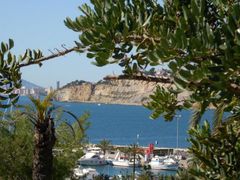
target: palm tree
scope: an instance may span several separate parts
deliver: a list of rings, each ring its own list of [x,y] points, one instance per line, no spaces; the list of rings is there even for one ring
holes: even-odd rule
[[[112,148],[111,141],[104,139],[102,140],[101,140],[97,146],[102,149],[102,150],[105,156],[107,150],[110,150]]]
[[[55,94],[51,93],[49,95],[45,97],[42,102],[40,99],[35,99],[34,97],[30,97],[31,102],[34,104],[34,108],[31,113],[26,113],[31,120],[34,125],[34,145],[33,162],[33,166],[32,179],[35,180],[52,179],[53,156],[53,155],[52,151],[55,144],[56,139],[55,134],[55,130],[53,118],[52,119],[51,115],[54,109],[52,102],[52,99],[54,95]]]
[[[55,125],[55,119],[53,118],[54,112],[58,109],[53,105],[52,100],[54,97],[54,93],[52,92],[41,101],[40,99],[36,99],[33,97],[29,97],[34,106],[30,107],[29,111],[24,112],[30,120],[34,125],[34,146],[33,161],[33,165],[32,180],[47,180],[52,179],[53,171],[53,148],[55,144],[56,140]],[[62,121],[57,124],[59,127],[62,123],[68,126],[74,136],[74,139],[80,143],[80,140],[85,137],[85,131],[88,126],[85,126],[85,120],[90,116],[86,113],[78,119],[72,112],[64,111],[69,114],[74,118],[75,122],[73,126],[66,121]],[[76,128],[80,129],[81,132],[77,131],[76,132]],[[81,134],[76,134],[78,132]]]

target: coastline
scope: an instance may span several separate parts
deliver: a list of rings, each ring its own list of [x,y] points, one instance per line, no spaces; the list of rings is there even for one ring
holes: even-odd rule
[[[118,103],[110,102],[112,103],[107,102],[103,102],[89,101],[84,101],[72,100],[64,101],[56,100],[57,102],[68,103],[81,103],[96,104],[101,104],[99,105],[104,104],[115,105],[119,105],[134,106],[144,106],[143,104],[135,103]]]
[[[56,100],[57,102],[66,103],[81,103],[94,104],[98,104],[102,105],[100,104],[116,105],[132,106],[143,106],[144,108],[144,104],[136,103],[124,103],[108,102],[103,102],[89,101],[85,101],[71,100],[65,101],[67,100],[62,101],[60,100]],[[198,105],[197,104],[193,104],[193,106],[189,109],[194,109],[198,108]],[[211,105],[207,108],[210,109],[217,109],[212,105]]]

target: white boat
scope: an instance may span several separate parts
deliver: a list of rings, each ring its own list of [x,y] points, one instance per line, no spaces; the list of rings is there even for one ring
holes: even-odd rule
[[[87,153],[78,160],[78,164],[83,165],[95,166],[98,165],[106,165],[107,163],[103,155],[101,155],[94,153],[91,152]]]
[[[149,163],[150,167],[154,170],[154,169],[159,170],[177,170],[179,165],[178,162],[179,161],[176,161],[172,158],[168,157],[164,157],[156,156],[154,157],[153,157]]]
[[[72,176],[74,179],[79,179],[90,180],[95,179],[93,178],[99,175],[99,173],[95,170],[97,169],[89,168],[85,168],[77,167],[73,169],[73,173]]]
[[[115,158],[116,159],[114,159],[111,161],[112,165],[117,166],[127,167],[134,166],[134,159],[133,157],[129,158],[129,159],[122,156],[120,156],[120,152],[118,152]],[[136,155],[135,160],[135,167],[139,167],[141,164],[140,160]]]
[[[88,153],[92,153],[99,154],[99,155],[104,153],[102,152],[101,148],[97,147],[89,147],[86,151]]]

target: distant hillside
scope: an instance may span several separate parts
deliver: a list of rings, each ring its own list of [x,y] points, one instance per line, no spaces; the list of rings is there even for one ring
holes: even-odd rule
[[[43,89],[43,87],[37,85],[28,81],[24,80],[22,80],[22,86],[24,86],[28,89],[37,88]]]

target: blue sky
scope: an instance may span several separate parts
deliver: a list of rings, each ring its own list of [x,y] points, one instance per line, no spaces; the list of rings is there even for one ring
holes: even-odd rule
[[[54,48],[61,49],[61,44],[66,44],[67,47],[72,47],[74,44],[74,40],[78,39],[78,34],[70,30],[64,25],[63,21],[67,16],[73,18],[81,14],[77,7],[84,3],[89,3],[89,0],[44,0],[39,1],[35,0],[26,0],[22,1],[18,0],[2,0],[0,3],[0,18],[1,26],[0,41],[6,41],[10,38],[14,39],[15,43],[14,51],[17,55],[24,53],[25,49],[29,48],[34,49],[41,49],[44,53],[46,55],[50,54],[48,49],[54,50]],[[26,67],[21,70],[23,79],[27,80],[44,87],[56,86],[56,81],[60,81],[60,84],[63,85],[74,80],[83,80],[96,82],[106,75],[114,73],[119,74],[121,73],[122,69],[116,65],[112,65],[100,68],[91,64],[91,60],[87,59],[85,55],[83,54],[72,53],[63,57],[52,60],[44,63],[40,69],[37,65]]]

